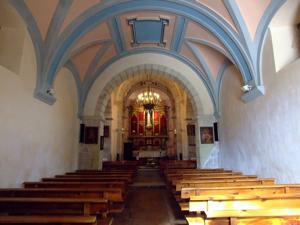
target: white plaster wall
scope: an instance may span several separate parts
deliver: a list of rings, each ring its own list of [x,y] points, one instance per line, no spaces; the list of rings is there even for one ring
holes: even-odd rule
[[[22,51],[24,40],[26,33],[25,26],[22,20],[15,10],[11,7],[8,1],[0,1],[0,65],[5,67],[11,71],[15,73],[19,73],[21,61]]]
[[[296,26],[282,26],[278,27],[274,27],[271,29],[272,43],[273,47],[274,57],[276,72],[280,71],[283,68],[290,63],[294,61],[298,58],[299,58],[300,52],[300,41],[299,34],[300,34]]]
[[[263,51],[263,73],[264,83],[266,87],[266,95],[259,98],[252,102],[245,104],[240,100],[241,93],[240,89],[241,83],[236,69],[232,67],[227,70],[223,80],[221,106],[222,113],[220,123],[221,153],[221,162],[223,167],[241,171],[247,174],[256,174],[263,177],[275,177],[279,183],[287,183],[300,182],[300,165],[299,161],[300,157],[300,86],[300,78],[299,74],[300,68],[300,59],[294,62],[276,74],[270,35],[268,34]]]
[[[283,68],[297,59],[300,55],[300,45],[299,30],[297,27],[300,21],[300,12],[299,14],[300,6],[300,0],[286,0],[285,2],[276,13],[273,18],[269,26],[271,31],[273,46],[275,65],[276,71],[280,71]]]
[[[207,116],[209,115],[205,116],[200,116],[198,119],[198,126],[196,132],[196,143],[199,143],[196,145],[200,147],[197,148],[197,151],[199,151],[197,155],[198,161],[197,159],[198,167],[199,168],[205,168],[209,160],[212,156],[212,154],[216,154],[214,152],[218,151],[219,147],[218,143],[216,142],[215,142],[212,144],[201,144],[200,129],[202,127],[213,127],[213,123],[216,122],[216,121],[213,115]],[[218,165],[214,166],[217,167],[218,167]]]
[[[13,73],[0,65],[0,160],[0,187],[16,187],[21,186],[22,182],[32,180],[37,180],[42,177],[51,176],[71,170],[76,168],[76,164],[78,135],[77,106],[77,96],[75,83],[69,71],[64,68],[59,74],[56,81],[55,86],[57,101],[52,107],[34,98],[33,95],[36,79],[36,65],[34,51],[32,43],[27,34],[24,42],[22,59],[19,74]]]

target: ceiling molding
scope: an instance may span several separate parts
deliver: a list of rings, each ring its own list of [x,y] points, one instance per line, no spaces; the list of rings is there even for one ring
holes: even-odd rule
[[[124,39],[120,27],[121,29],[120,24],[117,17],[112,17],[108,22],[109,27],[111,34],[112,38],[113,36],[114,43],[116,47],[118,53],[120,53],[124,51],[124,44],[122,40]]]
[[[178,53],[180,52],[183,41],[183,40],[185,36],[187,25],[187,20],[182,16],[177,16],[176,19],[175,28],[173,32],[173,37],[171,45],[171,50],[175,51]]]

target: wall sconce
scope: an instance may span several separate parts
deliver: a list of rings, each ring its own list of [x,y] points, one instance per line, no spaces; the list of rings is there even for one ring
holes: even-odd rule
[[[253,86],[249,85],[245,85],[241,87],[241,90],[245,93],[246,93],[252,90]]]
[[[175,128],[174,130],[174,135],[178,134],[177,133],[177,130]]]

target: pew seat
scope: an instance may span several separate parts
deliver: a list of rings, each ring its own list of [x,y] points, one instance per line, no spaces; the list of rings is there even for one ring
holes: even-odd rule
[[[99,215],[105,218],[109,212],[109,208],[108,201],[104,199],[94,199],[60,198],[0,198],[0,214],[3,215],[58,215],[56,214],[65,215]]]
[[[296,225],[300,224],[300,209],[288,208],[283,209],[276,209],[254,210],[244,210],[226,211],[212,212],[208,212],[204,215],[192,215],[186,216],[187,221],[189,225],[289,225]]]
[[[241,186],[260,185],[271,185],[275,184],[275,180],[273,179],[256,179],[252,180],[250,179],[246,180],[240,179],[232,179],[234,180],[222,181],[203,181],[188,183],[180,183],[176,184],[176,191],[181,191],[182,188],[191,187],[217,187],[236,186]]]
[[[217,199],[210,199],[210,198],[198,200],[198,197],[195,197],[195,201],[192,197],[189,203],[189,212],[216,212],[220,211],[241,210],[254,210],[275,209],[296,208],[300,209],[300,194],[280,194],[278,195],[273,195],[251,196],[247,195],[243,196],[243,195],[237,197],[231,198],[221,198],[221,196]]]
[[[110,177],[112,178],[107,177],[103,178],[76,178],[71,177],[73,178],[42,178],[42,182],[120,182],[120,181],[125,183],[127,185],[131,182],[130,179],[121,177],[119,178],[115,177],[117,178]]]
[[[182,188],[181,191],[181,199],[188,199],[192,196],[209,195],[231,195],[252,194],[260,195],[265,194],[274,194],[295,193],[300,193],[300,184],[277,184],[275,185],[269,185],[247,186],[239,186],[217,187],[210,187],[186,188]]]
[[[49,225],[97,225],[97,223],[103,225],[110,225],[109,221],[106,220],[108,219],[103,219],[102,222],[97,221],[97,218],[94,216],[30,216],[26,215],[18,216],[6,216],[0,215],[0,224],[21,225],[19,224],[32,225],[46,224]]]
[[[126,191],[126,184],[123,182],[24,182],[23,184],[25,188],[120,188]]]
[[[50,198],[52,197],[57,198],[61,197],[66,198],[99,198],[106,199],[112,202],[124,202],[123,190],[119,188],[96,188],[92,189],[80,188],[9,188],[7,189],[0,189],[0,197],[45,197]]]

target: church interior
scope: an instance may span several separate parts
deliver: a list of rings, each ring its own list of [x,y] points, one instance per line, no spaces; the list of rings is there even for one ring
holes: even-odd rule
[[[0,224],[94,225],[173,225],[178,224],[201,225],[275,225],[300,224],[300,113],[300,75],[300,0],[295,0],[0,0],[0,220]]]

